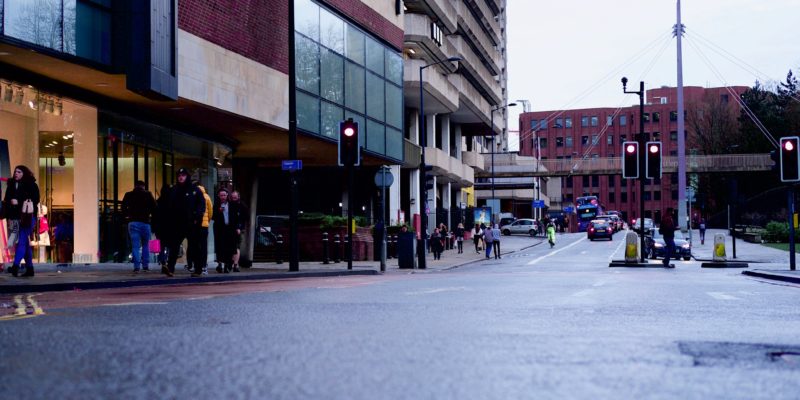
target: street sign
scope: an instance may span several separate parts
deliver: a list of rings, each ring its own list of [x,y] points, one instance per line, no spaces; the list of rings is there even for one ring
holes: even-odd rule
[[[293,171],[302,170],[302,160],[283,160],[282,163],[282,170],[287,171]]]
[[[568,207],[564,207],[564,212],[569,213],[573,213],[575,209],[571,206],[566,206]]]
[[[535,200],[532,202],[532,206],[535,208],[545,208],[545,201],[543,200]]]
[[[460,202],[459,204],[459,208],[463,210],[464,209],[466,209],[467,205],[467,203],[465,202]]]
[[[379,169],[376,173],[374,179],[375,185],[378,187],[391,187],[394,181],[393,175],[388,167],[384,169]]]

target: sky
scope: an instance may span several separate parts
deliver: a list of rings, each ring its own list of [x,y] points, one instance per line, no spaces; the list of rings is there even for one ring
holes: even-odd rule
[[[676,22],[676,0],[507,0],[507,35],[509,103],[523,98],[530,101],[531,111],[627,106],[638,104],[638,95],[623,95],[620,80],[624,75],[629,79],[628,90],[637,90],[641,80],[645,80],[645,89],[677,85],[676,42],[671,30]],[[756,81],[769,82],[783,81],[790,69],[800,76],[800,0],[681,0],[682,22],[685,27],[683,41],[683,64],[684,86],[714,87],[728,85],[752,86]],[[509,109],[509,130],[518,130],[518,114],[523,111],[520,104]],[[733,62],[718,54],[715,49],[731,58]]]

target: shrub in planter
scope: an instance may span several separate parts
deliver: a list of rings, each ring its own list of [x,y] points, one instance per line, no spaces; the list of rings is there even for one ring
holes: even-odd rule
[[[789,234],[789,228],[787,223],[772,221],[767,224],[766,229],[766,240],[774,242],[787,242]]]

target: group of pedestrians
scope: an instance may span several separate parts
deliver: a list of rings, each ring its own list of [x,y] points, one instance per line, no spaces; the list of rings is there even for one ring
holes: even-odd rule
[[[213,227],[215,253],[218,273],[240,272],[238,264],[242,239],[249,216],[249,211],[241,202],[238,192],[230,192],[224,188],[219,189],[213,202],[203,186],[191,181],[189,170],[182,168],[177,171],[176,184],[164,187],[158,200],[146,189],[144,181],[137,181],[133,190],[124,195],[122,208],[123,214],[128,221],[128,231],[131,241],[134,273],[150,270],[148,264],[151,250],[157,252],[162,274],[172,278],[185,239],[187,245],[185,254],[186,268],[194,278],[207,275],[208,243],[209,227]],[[150,239],[153,233],[157,239]]]
[[[481,223],[482,224],[475,224],[471,232],[471,234],[475,248],[477,254],[481,254],[481,250],[485,251],[485,257],[488,259],[492,257],[492,251],[494,251],[494,258],[497,259],[501,258],[500,251],[501,232],[498,224],[494,224],[494,226],[490,228]]]

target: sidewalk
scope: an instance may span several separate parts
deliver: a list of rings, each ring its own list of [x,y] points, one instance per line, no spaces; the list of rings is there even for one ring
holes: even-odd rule
[[[800,284],[800,270],[791,271],[789,264],[789,252],[772,248],[756,243],[750,243],[736,238],[736,259],[733,258],[733,238],[727,234],[727,230],[716,230],[707,230],[704,246],[700,244],[699,231],[693,229],[692,251],[695,259],[699,261],[712,261],[714,234],[719,233],[725,234],[725,247],[728,261],[746,262],[750,264],[748,269],[742,271],[743,275]],[[798,263],[800,263],[800,257],[798,257]]]
[[[14,277],[5,271],[0,274],[0,293],[18,293],[148,286],[258,280],[355,275],[380,275],[380,261],[354,261],[352,270],[348,270],[346,262],[324,264],[320,262],[300,262],[298,273],[288,271],[288,260],[281,264],[271,263],[256,263],[250,268],[242,268],[240,273],[219,274],[215,270],[215,264],[209,263],[209,275],[193,279],[180,261],[176,266],[175,277],[168,278],[160,273],[160,265],[150,264],[151,271],[134,274],[132,263],[73,264],[35,264],[35,277],[31,278]],[[484,252],[477,254],[471,242],[464,242],[464,254],[458,254],[455,249],[445,251],[441,260],[433,260],[432,253],[427,256],[427,269],[400,269],[396,258],[387,260],[385,274],[406,274],[439,272],[486,260]],[[501,254],[509,254],[541,243],[545,239],[523,236],[503,237],[501,244]]]

